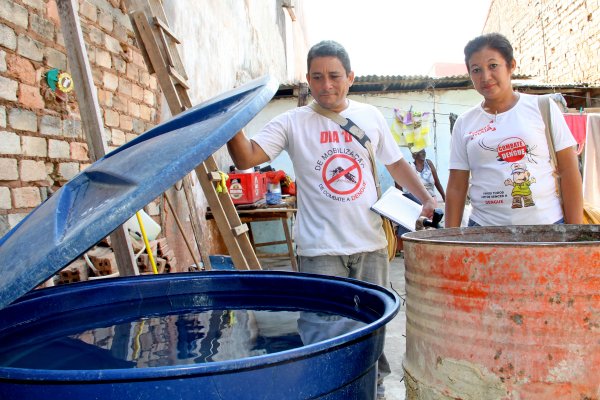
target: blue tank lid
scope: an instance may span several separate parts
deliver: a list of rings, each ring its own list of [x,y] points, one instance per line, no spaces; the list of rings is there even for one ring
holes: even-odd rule
[[[257,114],[271,99],[279,86],[273,78],[265,76],[196,106],[153,128],[98,160],[68,182],[0,239],[0,309],[4,307],[46,280],[70,263],[126,221],[139,210],[156,198],[224,145]]]

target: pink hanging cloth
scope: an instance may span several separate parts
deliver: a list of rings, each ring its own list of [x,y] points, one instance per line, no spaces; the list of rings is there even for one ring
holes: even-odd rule
[[[578,144],[577,155],[581,154],[586,140],[587,120],[587,115],[583,114],[563,114],[566,122],[570,129],[573,136]]]

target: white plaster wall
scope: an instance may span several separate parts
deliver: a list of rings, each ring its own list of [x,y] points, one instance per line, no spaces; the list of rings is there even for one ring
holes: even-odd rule
[[[277,25],[276,1],[207,0],[203,1],[183,0],[165,0],[164,6],[171,28],[182,42],[179,48],[189,79],[190,95],[193,105],[269,72],[279,80],[286,80],[286,66],[283,40]]]
[[[297,1],[295,11],[297,18],[294,22],[286,9],[282,8],[279,0],[163,0],[163,5],[169,26],[181,43],[178,48],[188,78],[189,94],[192,104],[195,105],[250,81],[268,74],[275,78],[279,83],[297,83],[306,73],[305,61],[307,46],[301,1]],[[213,254],[215,239],[205,220],[201,219],[205,236],[202,242]],[[217,163],[225,172],[231,160],[224,146],[214,154]],[[194,195],[198,210],[205,210],[207,206],[206,198],[198,183],[193,186]],[[163,97],[161,115],[163,120],[170,119],[170,113]]]
[[[194,105],[267,74],[272,76],[280,83],[296,83],[304,79],[306,72],[305,60],[308,49],[304,21],[302,2],[297,0],[294,10],[297,21],[292,21],[290,15],[278,0],[164,0],[163,4],[169,25],[181,42],[178,47],[188,78],[190,100]],[[218,164],[222,166],[229,162],[228,155],[224,148],[214,155]],[[163,120],[169,119],[169,110],[163,106]]]

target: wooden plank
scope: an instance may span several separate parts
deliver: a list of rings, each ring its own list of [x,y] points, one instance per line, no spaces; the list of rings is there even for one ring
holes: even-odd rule
[[[162,20],[159,18],[155,16],[153,19],[154,23],[162,29],[165,33],[169,35],[172,40],[177,44],[181,44],[180,40],[177,38],[175,34],[171,31],[169,26]]]
[[[239,226],[232,228],[232,232],[235,236],[239,236],[249,231],[248,225],[244,224],[239,225]]]
[[[293,271],[298,272],[298,268],[297,261],[295,255],[291,234],[288,225],[287,220],[292,217],[292,214],[288,214],[288,218],[282,218],[281,220],[285,237],[292,268]]]
[[[188,91],[189,87],[184,77],[179,74],[173,67],[169,66],[168,70],[172,78],[175,79],[176,83],[180,85]]]
[[[196,168],[196,173],[200,182],[204,189],[205,194],[212,213],[222,235],[236,269],[261,269],[258,259],[251,244],[247,233],[244,233],[236,238],[233,233],[232,229],[242,224],[240,219],[228,193],[217,194],[212,182],[209,179],[209,172],[218,170],[216,163],[212,156]]]
[[[175,85],[175,90],[177,93],[183,106],[187,109],[192,107],[192,104],[187,93],[187,83],[183,84],[183,82],[187,82],[188,78],[175,41],[169,40],[166,44],[164,52],[170,54],[166,57],[171,57],[171,60],[173,67],[177,72],[181,78],[179,79],[180,85]],[[149,15],[154,16],[168,25],[168,20],[164,11],[161,0],[146,0],[145,6],[151,10]],[[155,36],[156,41],[158,42],[162,33],[157,31],[156,29]]]
[[[94,161],[102,157],[107,153],[108,149],[102,135],[104,128],[97,96],[97,91],[94,84],[79,21],[79,17],[74,10],[78,9],[76,0],[58,0],[57,4],[61,21],[61,29],[65,40],[69,65],[74,82],[74,89],[76,93],[81,115],[82,123],[90,151],[90,156]]]
[[[196,238],[198,246],[198,250],[202,259],[207,261],[209,263],[203,263],[204,268],[200,268],[200,261],[196,257],[196,255],[186,235],[184,228],[177,215],[176,211],[171,202],[167,193],[165,192],[163,195],[168,206],[179,229],[183,239],[197,268],[200,269],[210,270],[211,268],[209,255],[204,252],[203,248],[198,241],[198,238]]]
[[[202,261],[204,263],[205,269],[210,270],[211,268],[210,260],[202,244],[203,232],[199,222],[200,221],[196,207],[192,187],[192,177],[188,174],[183,179],[183,184],[184,192],[187,202],[190,214],[190,221],[195,238],[197,246],[201,255]]]
[[[133,13],[133,18],[140,34],[143,46],[145,47],[153,68],[155,71],[159,82],[168,82],[171,84],[160,84],[170,109],[172,115],[176,115],[185,110],[185,108],[171,80],[171,76],[165,64],[162,56],[158,50],[159,46],[153,34],[151,25],[149,23],[146,16],[142,11]]]
[[[163,45],[162,49],[164,50],[166,58],[166,63],[171,69],[173,66],[173,56],[170,51],[165,34],[161,31],[160,33],[159,31],[159,37],[160,41]]]
[[[130,20],[138,45],[146,66],[148,70],[148,73],[152,75],[155,74],[151,61],[144,45],[139,31],[135,22],[133,18],[133,14],[129,15]]]
[[[307,83],[303,82],[302,81],[299,85],[298,92],[298,97],[297,106],[299,107],[304,106],[308,104],[309,91],[309,87]]]
[[[153,20],[154,24],[158,27],[158,36],[163,46],[162,50],[164,50],[167,61],[169,66],[173,67],[175,57],[172,52],[170,41],[173,41],[177,44],[181,43],[170,30],[163,21],[156,17],[154,17]],[[176,47],[172,51],[177,51]]]
[[[262,247],[276,245],[284,244],[288,243],[284,240],[277,240],[279,241],[264,242],[258,243],[254,243],[254,246],[257,247]],[[287,254],[288,256],[290,255],[288,254]]]
[[[218,182],[222,180],[222,177],[220,173],[216,171],[209,171],[209,180],[213,182]]]
[[[175,88],[171,79],[171,74],[159,50],[159,44],[156,39],[151,26],[146,15],[143,11],[137,11],[132,14],[132,19],[135,23],[142,39],[140,43],[147,53],[167,102],[172,115],[176,115],[187,108],[182,101],[181,95]],[[190,215],[190,221],[201,257],[206,269],[211,269],[210,260],[203,248],[202,243],[202,230],[199,224],[199,220],[191,188],[191,178],[189,175],[183,178],[183,185]],[[187,91],[182,94],[187,100]]]
[[[173,66],[184,78],[187,82],[188,78],[185,69],[177,48],[177,44],[173,41],[169,41],[168,44],[169,50],[173,57]],[[147,4],[151,11],[151,15],[161,20],[168,24],[168,19],[163,9],[161,0],[147,0]]]
[[[238,214],[240,215],[253,214],[257,214],[262,217],[267,218],[280,218],[283,213],[291,212],[295,212],[298,210],[294,208],[260,208],[262,209],[257,209],[237,210]]]
[[[108,149],[102,135],[104,128],[97,96],[97,92],[93,80],[78,15],[74,12],[79,8],[76,0],[58,0],[57,3],[64,39],[67,44],[67,55],[76,93],[82,120],[82,125],[90,151],[90,158],[94,161],[104,156]],[[120,276],[139,275],[139,273],[131,247],[130,236],[123,225],[111,234],[111,244],[115,253]]]

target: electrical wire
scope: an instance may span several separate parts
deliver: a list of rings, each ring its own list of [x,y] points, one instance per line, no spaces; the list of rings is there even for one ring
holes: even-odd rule
[[[378,99],[382,99],[398,101],[416,103],[431,103],[431,100],[426,100],[414,98],[404,98],[381,96],[377,96]],[[458,106],[461,107],[469,108],[473,107],[473,104],[447,103],[442,102],[437,102],[438,105]],[[564,97],[568,97],[585,99],[589,98],[587,96],[583,96],[575,95],[571,94],[561,93]],[[592,88],[580,87],[582,88],[575,88],[583,91],[588,90],[598,90],[598,88]],[[394,107],[383,106],[381,105],[377,105],[377,108],[393,109]],[[590,100],[600,101],[600,97],[590,97]]]
[[[587,99],[589,98],[586,96],[581,96],[569,94],[561,94],[565,97],[579,98],[583,99]],[[595,101],[600,101],[600,97],[590,97],[589,99]]]

